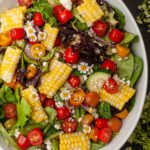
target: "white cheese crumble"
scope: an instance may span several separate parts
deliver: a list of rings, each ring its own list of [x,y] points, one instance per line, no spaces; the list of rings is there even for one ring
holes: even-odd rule
[[[62,128],[61,127],[59,124],[55,124],[54,127],[54,128],[58,130]]]
[[[44,67],[47,66],[48,62],[43,62],[43,65]]]
[[[46,140],[44,143],[46,144],[46,149],[48,150],[52,150],[52,142],[50,140]]]
[[[19,129],[16,129],[14,133],[15,138],[17,139],[21,133],[20,134]]]
[[[66,9],[71,10],[72,8],[72,1],[70,0],[60,0],[60,2]]]

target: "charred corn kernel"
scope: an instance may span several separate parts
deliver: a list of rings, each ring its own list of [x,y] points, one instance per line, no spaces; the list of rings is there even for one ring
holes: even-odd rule
[[[30,79],[34,77],[37,71],[37,69],[35,65],[32,64],[28,66],[27,69],[27,74],[26,75],[27,79]]]
[[[81,5],[77,7],[77,9],[79,13],[85,21],[87,25],[87,26],[91,26],[92,24],[98,20],[100,20],[104,14],[104,13],[101,8],[97,3],[96,0],[84,0],[82,4]]]
[[[24,27],[24,18],[26,10],[26,7],[25,6],[22,6],[15,8],[5,11],[4,13],[0,14],[1,26],[1,31],[3,32],[8,31],[14,28],[17,28]]]
[[[44,31],[46,34],[46,39],[42,41],[43,45],[45,46],[47,50],[51,50],[53,47],[58,34],[58,30],[59,32],[58,28],[51,27],[48,23],[46,25],[45,23]]]
[[[47,119],[48,117],[43,108],[41,104],[40,99],[38,95],[37,91],[32,84],[31,86],[30,86],[26,89],[21,92],[23,93],[21,93],[23,98],[28,102],[31,107],[32,111],[31,118],[36,122],[41,122]]]
[[[0,72],[0,76],[6,83],[7,81],[7,83],[12,81],[16,68],[21,56],[22,50],[21,50],[17,48],[8,47],[4,55],[4,57],[1,65]]]
[[[123,84],[120,84],[119,86],[119,90],[118,92],[114,94],[110,94],[103,89],[100,90],[100,96],[102,100],[103,101],[107,102],[111,105],[120,110],[122,109],[125,104],[126,103],[132,98],[135,93],[135,89],[132,88],[127,85]]]
[[[39,88],[38,88],[40,93],[47,95],[47,97],[52,98],[57,91],[65,82],[69,76],[72,70],[72,68],[68,65],[64,63],[59,61],[55,58],[51,61],[50,66],[50,72],[47,73],[41,77],[40,82]]]
[[[64,134],[60,135],[60,150],[90,150],[90,141],[88,136],[84,133],[80,132],[75,132],[77,133]]]

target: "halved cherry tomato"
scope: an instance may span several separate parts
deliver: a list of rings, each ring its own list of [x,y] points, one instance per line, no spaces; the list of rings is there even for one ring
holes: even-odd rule
[[[117,29],[112,29],[112,30],[109,34],[109,39],[113,42],[117,44],[121,42],[124,38],[124,33],[121,31]]]
[[[107,124],[107,120],[106,119],[98,118],[95,120],[95,126],[100,129],[108,126]]]
[[[106,69],[112,71],[114,73],[115,73],[117,69],[117,65],[111,60],[108,59],[104,61],[101,66],[102,69]]]
[[[33,2],[33,0],[18,0],[19,5],[22,6],[26,6],[27,8],[31,6]]]
[[[64,58],[66,63],[68,63],[72,64],[77,62],[79,58],[79,51],[75,50],[77,51],[73,51],[73,49],[71,48],[67,48],[64,53]]]
[[[88,135],[88,136],[93,142],[97,142],[98,141],[99,129],[97,127],[93,127],[91,131]]]
[[[7,103],[4,107],[5,117],[9,119],[10,118],[15,118],[17,116],[16,105],[12,103]]]
[[[112,117],[112,118],[108,120],[108,125],[113,132],[118,132],[120,129],[122,125],[122,124],[121,120],[115,117]]]
[[[58,35],[55,41],[54,46],[55,47],[62,45],[61,44],[61,39]]]
[[[86,125],[91,125],[94,120],[94,116],[90,114],[85,114],[87,115],[84,115],[81,121],[81,123],[83,126]]]
[[[125,109],[124,110],[114,115],[118,118],[121,119],[123,119],[127,117],[129,112],[127,111],[129,110]]]
[[[44,94],[39,94],[40,100],[40,101],[42,104],[43,105],[46,99],[46,95]]]
[[[30,147],[30,143],[28,138],[22,135],[18,135],[20,136],[17,138],[17,145],[23,150],[25,150]]]
[[[52,99],[47,98],[44,103],[44,107],[50,107],[55,108],[55,101]]]
[[[25,30],[22,28],[15,28],[11,30],[11,35],[13,40],[20,40],[24,39],[25,35]]]
[[[79,87],[80,85],[80,78],[77,76],[72,75],[72,76],[69,77],[68,81],[71,86],[75,88],[75,87]]]
[[[110,128],[108,127],[104,127],[106,128],[102,128],[99,132],[99,136],[98,134],[99,141],[100,140],[105,143],[107,143],[111,140],[112,134],[112,132]]]
[[[89,105],[90,106],[95,108],[98,104],[99,102],[99,98],[100,100],[98,93],[94,92],[88,92],[87,94],[86,92],[85,99],[85,103]]]
[[[42,130],[38,128],[35,128],[29,132],[27,136],[29,140],[31,145],[33,146],[37,146],[42,144],[43,142],[43,134]]]
[[[57,114],[57,118],[60,120],[66,119],[70,117],[71,114],[69,109],[68,108],[64,106],[65,107],[56,108]]]
[[[59,15],[65,8],[64,9],[63,5],[59,4],[61,5],[55,5],[53,8],[53,13],[55,17]]]
[[[97,21],[97,23],[96,21],[92,27],[92,29],[98,36],[102,37],[105,36],[108,30],[109,26],[110,25],[106,22],[101,21]]]
[[[104,82],[103,88],[109,93],[112,94],[116,94],[114,93],[118,92],[118,85],[116,81],[112,78],[109,78],[108,80]]]
[[[73,92],[73,93],[69,101],[70,105],[74,106],[77,107],[75,106],[79,106],[83,103],[85,96],[85,92],[81,89],[75,89]]]
[[[3,32],[5,33],[0,33],[0,46],[8,46],[12,44],[12,41],[11,32]]]
[[[63,131],[67,133],[71,133],[75,131],[77,127],[77,123],[76,119],[72,118],[67,118],[69,119],[65,119],[62,125],[62,127]]]
[[[5,84],[7,85],[7,86],[13,89],[15,86],[17,78],[17,73],[15,73],[11,82]]]
[[[45,23],[45,21],[44,21],[41,13],[37,12],[35,14],[34,12],[33,20],[35,25],[39,26],[43,26]]]

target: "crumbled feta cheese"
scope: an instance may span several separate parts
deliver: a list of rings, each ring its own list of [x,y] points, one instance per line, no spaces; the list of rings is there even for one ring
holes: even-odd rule
[[[46,144],[46,149],[48,150],[52,150],[52,142],[50,140],[46,140],[44,143]]]
[[[82,118],[81,116],[78,120],[78,122],[81,122]]]
[[[58,130],[62,128],[61,127],[59,124],[55,124],[54,127],[54,128]]]
[[[55,53],[55,57],[58,59],[60,57],[59,53]]]
[[[63,103],[59,101],[55,103],[56,107],[61,108],[59,107],[63,107]]]
[[[21,133],[20,134],[19,129],[16,129],[14,133],[15,138],[18,138]]]
[[[66,9],[71,10],[72,8],[72,1],[70,0],[60,0],[60,2]]]
[[[129,86],[131,84],[130,80],[127,80],[127,85]]]
[[[43,65],[44,67],[47,66],[48,62],[43,62]]]
[[[117,53],[117,52],[116,48],[112,48],[112,53],[115,53],[113,54]]]
[[[125,57],[124,60],[128,60],[128,57]]]
[[[122,61],[123,59],[122,58],[118,58],[118,61]]]

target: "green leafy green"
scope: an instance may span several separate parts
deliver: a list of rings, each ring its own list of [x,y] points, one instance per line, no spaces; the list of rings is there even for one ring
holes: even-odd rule
[[[3,119],[5,115],[3,108],[0,106],[0,119]]]
[[[97,150],[102,148],[106,145],[104,143],[99,141],[98,143],[91,142],[91,150]]]
[[[82,73],[79,73],[81,72],[77,69],[74,69],[72,73],[73,75],[78,76],[82,75]]]
[[[108,119],[112,117],[111,116],[110,104],[109,104],[105,102],[100,102],[102,103],[99,103],[98,107],[98,111],[97,111],[100,116],[100,117]]]
[[[52,150],[59,150],[59,141],[54,139],[52,141]]]
[[[28,63],[36,65],[39,63],[37,61],[33,60],[28,57],[27,56],[24,52],[23,54],[23,57],[25,62]]]
[[[45,110],[48,115],[49,119],[49,123],[53,123],[55,118],[56,118],[57,114],[56,110],[50,107],[46,107]]]
[[[59,94],[59,92],[57,92],[54,96],[54,100],[57,101],[63,101]]]
[[[82,125],[83,124],[79,123],[78,124],[76,131],[82,131],[83,129]]]
[[[129,112],[131,112],[134,107],[136,100],[135,95],[130,101],[130,105],[128,109]]]
[[[81,117],[85,115],[86,112],[85,109],[81,106],[77,107],[75,109],[75,117],[77,120]]]

